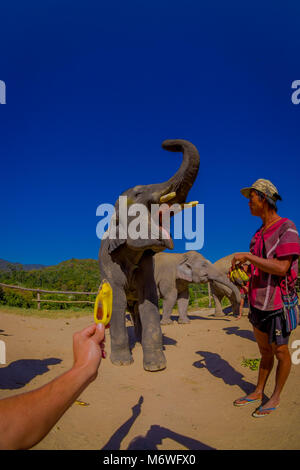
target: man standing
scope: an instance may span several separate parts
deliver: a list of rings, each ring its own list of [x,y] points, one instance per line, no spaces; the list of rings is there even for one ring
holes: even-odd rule
[[[250,311],[248,317],[253,327],[255,337],[261,354],[261,358],[257,386],[253,393],[234,401],[234,406],[241,406],[262,400],[264,389],[268,378],[273,367],[275,356],[278,362],[277,367],[275,388],[269,400],[251,415],[255,417],[265,417],[279,406],[281,392],[290,372],[291,366],[291,359],[288,347],[290,333],[287,332],[283,306],[282,294],[295,295],[295,289],[298,273],[298,258],[300,254],[300,246],[298,232],[292,220],[278,216],[276,202],[281,199],[277,189],[269,180],[259,179],[250,187],[241,189],[241,193],[248,198],[251,214],[262,218],[262,225],[253,236],[250,245],[250,253],[237,253],[232,260],[232,265],[249,261],[251,265],[251,276],[249,288],[249,297]]]

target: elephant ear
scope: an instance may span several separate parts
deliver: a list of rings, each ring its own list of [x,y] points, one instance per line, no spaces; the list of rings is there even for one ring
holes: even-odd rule
[[[186,260],[183,260],[177,267],[177,279],[181,279],[190,282],[192,282],[193,278],[192,268]]]
[[[108,253],[110,254],[122,245],[126,243],[126,239],[120,239],[119,236],[119,232],[120,226],[119,221],[118,212],[115,212],[112,217],[108,231]]]

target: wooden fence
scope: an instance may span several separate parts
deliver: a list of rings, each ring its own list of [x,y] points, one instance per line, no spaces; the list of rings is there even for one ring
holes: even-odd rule
[[[40,295],[44,293],[56,294],[73,295],[97,295],[97,292],[84,292],[62,291],[55,291],[39,289],[28,288],[0,283],[0,286],[8,288],[26,291],[37,292],[37,299],[32,299],[32,301],[36,302],[39,310],[41,302],[52,303],[77,303],[94,304],[94,301],[72,300],[57,300],[41,299]],[[209,307],[212,307],[211,300],[211,295],[210,282],[208,284]],[[300,289],[300,277],[299,275],[296,284],[296,288],[299,293]]]
[[[28,288],[0,283],[0,286],[8,288],[26,291],[35,292],[37,293],[37,299],[32,299],[32,301],[36,302],[39,310],[41,302],[52,303],[83,303],[94,304],[94,301],[84,300],[59,300],[41,299],[41,294],[53,294],[76,295],[97,295],[97,292],[84,292],[62,291],[55,291],[39,289]]]

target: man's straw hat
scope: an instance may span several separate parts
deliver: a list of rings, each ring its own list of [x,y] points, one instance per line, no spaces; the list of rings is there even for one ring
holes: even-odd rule
[[[281,196],[280,196],[276,187],[271,181],[264,179],[259,179],[253,183],[250,187],[243,188],[240,190],[242,194],[243,195],[247,198],[251,197],[250,196],[250,192],[252,189],[256,190],[260,192],[269,198],[276,202],[278,200],[282,200]]]

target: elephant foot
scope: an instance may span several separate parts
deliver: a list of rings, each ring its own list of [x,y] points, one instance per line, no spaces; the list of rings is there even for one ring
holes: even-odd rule
[[[166,325],[173,324],[173,320],[172,322],[171,318],[163,318],[160,323],[162,325]]]
[[[189,324],[191,322],[189,318],[187,317],[181,317],[178,319],[178,323],[181,324]]]
[[[143,365],[145,370],[153,372],[162,370],[166,368],[166,360],[163,352],[161,351],[150,351],[144,350],[144,356]]]
[[[130,351],[118,351],[116,352],[111,352],[110,358],[112,363],[115,365],[120,366],[129,365],[133,363],[134,362],[131,354]]]

